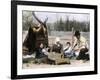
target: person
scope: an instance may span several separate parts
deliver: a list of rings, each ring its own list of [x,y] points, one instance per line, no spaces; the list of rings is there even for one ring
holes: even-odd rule
[[[57,37],[55,41],[55,44],[53,44],[52,51],[52,52],[61,53],[62,51],[63,46],[62,45],[60,42],[60,38]]]
[[[63,49],[64,53],[64,57],[69,57],[69,58],[73,56],[72,54],[72,50],[71,43],[69,42],[67,42],[65,48]]]
[[[43,44],[44,43],[40,43],[40,47],[39,47],[36,52],[36,56],[35,59],[36,57],[36,62],[40,64],[41,63],[45,63],[50,64],[54,63],[54,61],[49,59],[48,56],[49,52],[48,54],[48,48],[45,48]]]
[[[80,32],[79,31],[75,31],[74,37],[73,50],[75,51],[75,55],[78,57],[75,59],[80,60],[89,60],[89,54],[85,54],[88,52],[88,49],[89,51],[87,41],[85,37],[81,36]]]
[[[37,47],[36,54],[36,58],[48,57],[43,53],[45,52],[44,49],[45,51],[43,43],[40,43],[40,45],[38,49]]]

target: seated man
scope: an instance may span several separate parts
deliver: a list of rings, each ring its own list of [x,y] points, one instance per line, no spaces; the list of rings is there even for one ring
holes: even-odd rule
[[[35,59],[36,57],[36,62],[40,64],[41,63],[45,63],[50,64],[54,63],[54,61],[49,59],[48,56],[49,52],[48,54],[48,48],[44,48],[44,47],[43,43],[41,43],[39,48],[38,48],[36,52],[36,56]]]
[[[38,49],[37,47],[36,54],[35,58],[38,60],[38,58],[41,62],[39,62],[40,64],[43,60],[44,58],[44,61],[47,57],[47,55],[45,55],[43,51],[44,47],[43,43],[41,43],[39,47]]]
[[[52,52],[61,53],[62,51],[63,46],[62,45],[60,42],[60,39],[58,38],[56,38],[56,43],[54,44],[52,48]]]
[[[69,58],[73,56],[72,54],[72,50],[70,42],[67,42],[66,45],[67,46],[63,49],[64,53],[64,57],[69,57]]]

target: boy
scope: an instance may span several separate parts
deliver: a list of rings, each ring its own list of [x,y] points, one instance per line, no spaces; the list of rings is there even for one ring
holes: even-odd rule
[[[66,46],[63,50],[64,52],[64,57],[70,57],[68,58],[72,57],[72,52],[71,54],[72,51],[71,44],[72,43],[68,42],[67,41]]]

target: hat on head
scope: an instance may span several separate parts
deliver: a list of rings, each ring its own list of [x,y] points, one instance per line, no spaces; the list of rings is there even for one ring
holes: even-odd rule
[[[75,31],[74,37],[75,36],[80,36],[80,32],[79,31]]]
[[[56,44],[56,42],[60,42],[60,38],[58,37],[56,37],[55,42]]]

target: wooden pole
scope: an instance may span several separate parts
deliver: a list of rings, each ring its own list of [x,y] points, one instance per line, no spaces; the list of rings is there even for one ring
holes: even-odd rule
[[[72,45],[73,47],[74,39],[74,28],[72,26]]]

